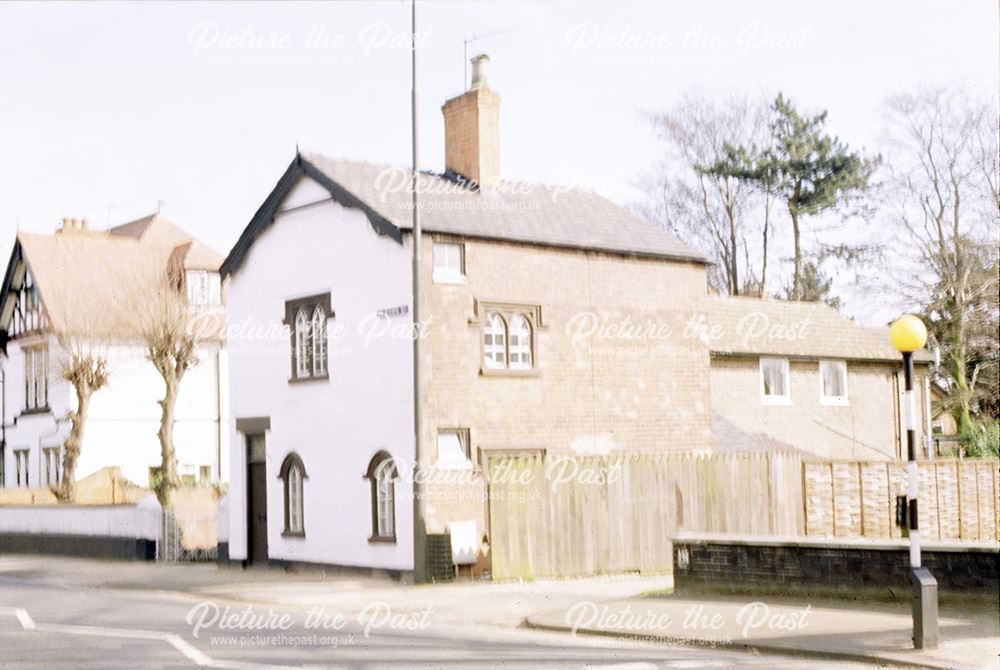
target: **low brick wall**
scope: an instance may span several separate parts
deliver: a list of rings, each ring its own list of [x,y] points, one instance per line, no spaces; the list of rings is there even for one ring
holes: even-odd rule
[[[763,590],[794,593],[828,591],[852,592],[890,589],[897,596],[909,593],[909,556],[907,540],[817,540],[813,539],[687,534],[674,537],[674,579],[677,587],[694,586],[718,588],[725,590]],[[996,594],[1000,588],[998,577],[999,546],[995,544],[977,543],[935,543],[925,546],[922,553],[923,563],[937,579],[940,592]]]

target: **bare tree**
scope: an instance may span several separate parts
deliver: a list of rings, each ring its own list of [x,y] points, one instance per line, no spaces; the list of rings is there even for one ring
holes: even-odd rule
[[[161,450],[161,464],[158,478],[154,482],[154,488],[162,506],[169,507],[173,504],[173,495],[180,483],[174,439],[175,412],[181,384],[187,372],[198,364],[198,348],[200,343],[218,335],[222,317],[207,320],[189,304],[185,293],[183,268],[172,264],[165,271],[153,273],[137,296],[136,313],[139,318],[139,328],[148,358],[164,382],[164,395],[158,402],[160,406],[160,425],[157,433]]]
[[[47,283],[44,289],[44,306],[47,319],[58,344],[51,353],[53,366],[60,378],[71,385],[76,405],[66,414],[70,429],[63,442],[61,476],[52,490],[60,502],[74,503],[76,495],[76,470],[83,447],[92,396],[109,383],[111,372],[109,353],[111,343],[122,335],[121,322],[116,317],[118,307],[113,293],[104,290],[107,285],[101,268],[89,263],[80,263],[75,267],[73,277]],[[53,246],[46,240],[47,253],[66,253],[70,247]]]
[[[690,239],[717,263],[710,271],[710,279],[717,289],[732,295],[745,293],[762,294],[766,291],[768,250],[771,225],[771,194],[757,185],[726,174],[715,168],[728,158],[726,146],[753,146],[766,141],[768,107],[763,100],[756,101],[746,98],[731,98],[721,103],[690,94],[677,106],[652,118],[655,128],[666,144],[665,156],[654,173],[645,176],[644,185],[649,197],[640,210],[647,218]]]
[[[972,424],[970,411],[982,393],[994,395],[996,388],[979,389],[980,378],[996,378],[997,344],[998,287],[997,282],[997,231],[1000,224],[1000,199],[998,195],[998,117],[995,103],[974,100],[960,91],[927,90],[890,98],[888,106],[893,153],[891,163],[895,198],[891,217],[905,229],[915,253],[914,263],[901,268],[901,280],[909,297],[922,306],[933,334],[942,348],[944,365],[952,396],[952,412],[961,433],[967,433]]]
[[[109,368],[105,340],[96,334],[77,337],[60,337],[60,344],[66,358],[60,367],[60,376],[72,385],[75,393],[76,407],[69,412],[70,430],[63,444],[62,474],[58,486],[54,487],[53,491],[60,502],[75,503],[75,474],[84,438],[91,398],[93,394],[105,386],[109,380]]]

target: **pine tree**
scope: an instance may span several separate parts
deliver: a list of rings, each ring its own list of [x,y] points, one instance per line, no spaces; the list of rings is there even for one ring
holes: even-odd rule
[[[761,149],[754,147],[727,147],[725,159],[710,167],[713,172],[731,175],[755,183],[760,188],[785,204],[791,220],[794,245],[794,266],[792,287],[788,297],[794,300],[803,300],[803,257],[801,245],[801,228],[804,216],[815,215],[841,204],[848,196],[865,190],[879,159],[867,159],[854,152],[838,139],[825,133],[826,111],[813,116],[804,116],[797,111],[791,102],[779,94],[772,106],[772,118],[770,124],[771,145]]]

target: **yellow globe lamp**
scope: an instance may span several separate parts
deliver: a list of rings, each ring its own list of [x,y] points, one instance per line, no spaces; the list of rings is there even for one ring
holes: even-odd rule
[[[921,319],[914,315],[908,314],[897,319],[891,324],[889,334],[891,343],[894,348],[903,353],[911,353],[920,349],[927,343],[927,329]]]

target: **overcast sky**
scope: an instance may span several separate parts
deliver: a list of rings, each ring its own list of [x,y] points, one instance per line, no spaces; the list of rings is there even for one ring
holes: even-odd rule
[[[409,161],[409,2],[373,2],[0,4],[0,239],[11,245],[16,229],[51,232],[63,216],[88,217],[95,228],[122,222],[150,213],[161,199],[165,215],[225,254],[295,153],[294,148],[405,166]],[[510,27],[511,31],[473,43],[469,53],[489,52],[491,85],[501,94],[502,174],[507,178],[587,185],[626,205],[641,197],[636,181],[657,150],[641,111],[663,109],[694,88],[710,94],[785,92],[805,109],[829,109],[831,129],[853,146],[877,149],[884,126],[879,112],[886,94],[922,85],[960,85],[975,93],[996,96],[998,76],[998,21],[996,0],[805,3],[807,2],[682,2],[423,2],[418,5],[421,168],[443,169],[442,103],[463,89],[463,38]]]

